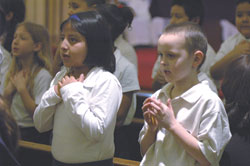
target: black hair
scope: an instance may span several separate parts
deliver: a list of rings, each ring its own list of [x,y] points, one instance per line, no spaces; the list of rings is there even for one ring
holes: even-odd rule
[[[236,59],[229,64],[225,73],[223,82],[221,88],[225,98],[226,103],[225,104],[226,112],[227,110],[230,126],[231,132],[233,133],[237,132],[240,135],[250,138],[250,86],[249,81],[250,83],[250,55],[242,55]]]
[[[5,27],[4,28],[4,32],[7,32],[3,45],[6,50],[11,51],[11,45],[13,38],[15,30],[17,24],[23,21],[24,21],[25,15],[25,5],[23,0],[0,0],[0,7],[1,11],[5,14],[5,16],[11,12],[13,13],[13,17],[10,21],[6,21]],[[2,27],[2,24],[1,25]]]
[[[116,5],[110,4],[105,4],[101,5],[97,5],[96,7],[96,10],[106,19],[109,24],[111,31],[113,41],[121,34],[123,33],[126,27],[130,27],[133,19],[134,17],[132,10],[130,8],[126,6],[118,7]]]
[[[91,7],[95,5],[101,4],[105,4],[106,2],[106,0],[85,0],[88,6]]]
[[[186,14],[189,18],[189,20],[190,22],[193,18],[198,17],[199,17],[200,21],[199,20],[199,25],[202,25],[204,18],[204,6],[202,0],[172,0],[171,7],[175,5],[182,6],[184,9]]]
[[[1,24],[0,29],[0,36],[4,33],[6,24],[5,15],[4,13],[1,9],[0,7],[0,26]]]
[[[87,56],[84,62],[84,64],[88,65],[91,68],[95,66],[103,67],[104,69],[113,73],[115,70],[115,58],[113,52],[113,43],[108,25],[103,17],[96,11],[89,11],[85,12],[77,13],[71,16],[61,24],[60,29],[62,31],[64,26],[66,23],[70,23],[75,30],[85,37],[87,44]]]
[[[204,62],[205,60],[208,42],[207,43],[207,39],[199,25],[192,22],[182,22],[184,23],[175,24],[171,24],[168,26],[166,28],[164,32],[164,33],[169,34],[173,34],[184,33],[185,41],[185,47],[189,54],[193,54],[194,52],[198,50],[202,52],[204,55],[204,57],[202,63],[198,66],[198,70]]]

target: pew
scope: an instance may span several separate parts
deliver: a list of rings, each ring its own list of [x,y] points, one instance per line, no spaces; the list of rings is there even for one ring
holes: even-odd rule
[[[49,145],[42,144],[26,141],[20,140],[19,142],[19,146],[26,149],[31,150],[30,153],[32,153],[32,150],[45,152],[46,153],[50,154],[51,152],[51,146]],[[131,160],[129,160],[115,157],[113,158],[114,166],[139,166],[140,162]],[[48,160],[50,160],[49,158]]]

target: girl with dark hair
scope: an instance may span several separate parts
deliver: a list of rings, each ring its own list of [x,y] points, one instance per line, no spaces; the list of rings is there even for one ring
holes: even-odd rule
[[[0,165],[9,166],[20,166],[20,165],[16,159],[17,158],[15,158],[18,147],[19,134],[19,130],[17,124],[15,120],[10,113],[10,111],[7,105],[4,101],[4,100],[0,95]]]
[[[250,79],[250,55],[241,55],[240,57],[231,62],[227,69],[225,73],[224,78],[222,85],[222,91],[224,95],[225,99],[225,107],[228,115],[230,127],[232,134],[232,138],[225,150],[225,155],[228,155],[229,159],[222,158],[224,161],[231,162],[226,164],[228,166],[232,165],[232,166],[236,165],[239,166],[248,165],[250,162],[249,155],[250,157],[250,89],[249,85]]]
[[[52,81],[50,89],[44,94],[41,102],[36,109],[34,115],[34,120],[36,128],[41,132],[47,131],[53,128],[52,149],[52,154],[54,159],[53,166],[69,166],[73,165],[82,166],[113,166],[112,160],[114,153],[114,140],[113,135],[115,126],[117,110],[118,110],[121,102],[122,94],[120,83],[112,73],[115,69],[115,59],[113,53],[112,40],[108,26],[100,14],[95,11],[87,11],[89,12],[78,13],[71,16],[61,24],[61,41],[60,54],[65,68],[58,72]]]

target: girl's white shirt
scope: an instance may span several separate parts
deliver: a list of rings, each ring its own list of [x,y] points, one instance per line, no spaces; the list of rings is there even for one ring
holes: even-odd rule
[[[41,102],[35,111],[34,116],[34,120],[35,126],[40,132],[47,131],[53,128],[52,151],[53,157],[57,160],[66,163],[80,163],[103,160],[105,159],[112,158],[114,154],[114,136],[113,134],[116,121],[116,117],[122,98],[122,89],[119,82],[115,76],[99,67],[95,67],[89,71],[83,82],[75,82],[62,87],[60,91],[62,97],[57,96],[54,90],[54,85],[64,77],[67,72],[66,68],[64,66],[61,71],[57,73],[51,84],[50,88],[43,96]]]

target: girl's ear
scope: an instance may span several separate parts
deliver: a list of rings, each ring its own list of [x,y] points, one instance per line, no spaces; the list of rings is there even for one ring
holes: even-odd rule
[[[40,42],[36,43],[35,44],[33,50],[33,51],[37,52],[41,50],[42,47],[42,43]]]
[[[195,68],[198,68],[201,63],[202,63],[204,58],[205,58],[205,56],[202,51],[198,50],[194,52],[194,58],[193,65],[191,65]]]

